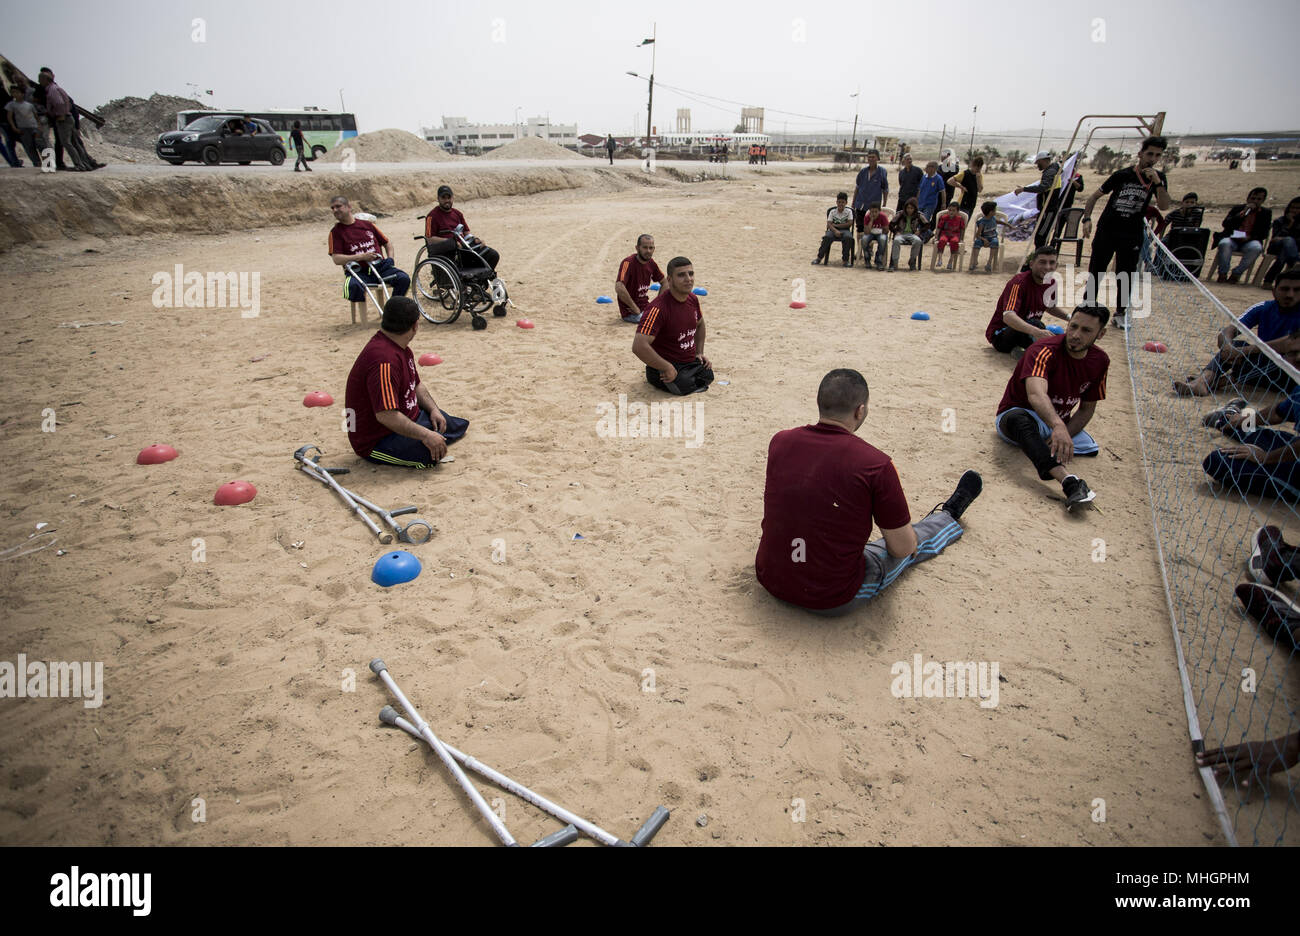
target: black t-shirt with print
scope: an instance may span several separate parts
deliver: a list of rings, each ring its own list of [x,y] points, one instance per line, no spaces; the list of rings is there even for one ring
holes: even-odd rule
[[[1144,214],[1148,204],[1155,193],[1156,186],[1147,179],[1139,175],[1133,166],[1112,173],[1100,188],[1100,192],[1111,195],[1098,221],[1098,228],[1115,238],[1130,241],[1141,241]],[[1168,187],[1165,173],[1158,171],[1161,186]]]

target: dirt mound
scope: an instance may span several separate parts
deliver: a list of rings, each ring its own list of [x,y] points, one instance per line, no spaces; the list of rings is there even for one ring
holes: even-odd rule
[[[489,160],[498,159],[528,159],[581,160],[586,158],[573,151],[537,137],[524,137],[508,143],[485,154],[480,158]]]
[[[344,157],[344,151],[350,149],[358,162],[416,162],[449,161],[455,159],[440,147],[404,130],[396,129],[383,129],[359,135],[338,145],[320,159],[324,162],[341,162]]]
[[[155,93],[147,99],[129,96],[111,101],[95,110],[106,121],[100,132],[106,142],[151,151],[160,133],[176,129],[176,115],[178,111],[202,108],[208,106],[196,101],[174,96]]]

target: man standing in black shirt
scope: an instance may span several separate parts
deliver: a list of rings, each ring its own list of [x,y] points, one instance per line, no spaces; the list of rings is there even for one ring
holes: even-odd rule
[[[305,138],[302,132],[301,125],[301,121],[295,120],[292,125],[291,138],[291,145],[296,149],[297,155],[294,167],[294,171],[300,171],[304,169],[309,172],[312,172],[305,154],[306,146]]]
[[[901,164],[898,173],[899,193],[896,210],[901,211],[907,200],[918,195],[920,183],[923,175],[922,170],[913,166],[912,155],[904,154],[901,158]]]
[[[1092,210],[1101,195],[1108,194],[1110,198],[1102,213],[1092,242],[1085,301],[1090,304],[1095,301],[1097,277],[1105,273],[1113,257],[1118,284],[1114,325],[1122,330],[1127,328],[1126,313],[1132,279],[1136,272],[1143,236],[1144,212],[1154,194],[1159,210],[1166,211],[1170,206],[1166,175],[1154,168],[1168,145],[1163,136],[1153,136],[1143,140],[1136,165],[1114,172],[1087,200],[1084,210],[1085,237],[1090,233]]]

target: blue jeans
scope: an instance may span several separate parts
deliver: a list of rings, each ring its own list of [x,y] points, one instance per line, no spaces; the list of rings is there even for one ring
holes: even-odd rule
[[[0,125],[0,154],[11,167],[18,167],[22,165],[21,161],[18,156],[18,141],[6,122]]]
[[[1052,479],[1051,471],[1061,464],[1052,456],[1046,441],[1051,437],[1051,428],[1031,409],[1013,407],[999,414],[995,419],[995,429],[999,437],[1011,444],[1020,447],[1035,466],[1041,480]],[[1086,431],[1082,430],[1071,438],[1075,456],[1096,456],[1100,447]],[[1017,438],[1017,431],[1021,429],[1027,434]],[[1033,437],[1036,427],[1039,438]],[[1025,418],[1031,419],[1032,423],[1023,422]]]
[[[1222,274],[1227,274],[1231,261],[1232,254],[1239,250],[1242,254],[1242,260],[1233,272],[1239,276],[1243,274],[1259,256],[1263,249],[1262,243],[1257,240],[1251,240],[1239,243],[1225,236],[1219,243],[1213,271]]]
[[[885,256],[887,237],[884,233],[878,234],[864,233],[862,240],[862,248],[864,265],[870,265],[874,245],[875,265],[877,269],[883,269],[885,262]]]
[[[389,288],[394,296],[405,296],[409,288],[410,282],[408,274],[398,269],[391,258],[385,258],[372,264]],[[351,301],[361,301],[365,299],[365,285],[377,285],[379,281],[366,266],[361,266],[361,282],[351,275],[345,276],[345,297]]]
[[[1207,475],[1221,484],[1231,487],[1244,494],[1260,494],[1292,501],[1300,500],[1300,461],[1292,459],[1269,465],[1261,465],[1244,458],[1227,458],[1217,448],[1204,459],[1203,468]],[[1268,452],[1288,446],[1299,438],[1294,434],[1272,429],[1260,429],[1253,432],[1234,434],[1238,442],[1259,447]]]

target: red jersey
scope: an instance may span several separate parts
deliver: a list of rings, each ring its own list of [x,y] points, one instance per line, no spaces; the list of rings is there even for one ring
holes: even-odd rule
[[[375,333],[357,357],[347,379],[345,405],[355,416],[355,429],[349,433],[349,441],[356,453],[364,457],[369,455],[378,441],[392,432],[376,418],[375,413],[390,410],[400,411],[414,422],[419,416],[416,388],[420,382],[411,348],[401,348],[382,330]]]
[[[639,311],[644,312],[650,304],[649,287],[652,283],[663,281],[663,273],[652,258],[648,263],[642,263],[637,255],[633,254],[621,261],[617,281],[623,283],[638,308],[628,308],[620,297],[618,302],[622,315],[634,314]]]
[[[1080,401],[1099,401],[1105,399],[1105,384],[1109,363],[1108,355],[1094,345],[1081,360],[1072,357],[1065,346],[1066,335],[1060,335],[1038,341],[1029,347],[1018,362],[997,410],[998,415],[1016,406],[1033,411],[1026,392],[1025,380],[1031,376],[1048,380],[1048,395],[1057,414],[1063,421],[1067,421]]]
[[[342,254],[355,255],[371,251],[379,253],[382,246],[386,245],[390,242],[373,223],[363,220],[355,220],[349,225],[338,223],[330,230],[327,241],[329,255]]]
[[[453,208],[445,211],[439,206],[435,206],[426,217],[425,237],[449,237],[459,224],[464,226],[463,234],[468,235],[470,232],[470,228],[463,214],[457,209]]]
[[[1040,318],[1047,310],[1056,308],[1055,280],[1049,278],[1041,284],[1035,283],[1029,270],[1014,275],[1007,283],[996,305],[995,311],[986,329],[986,340],[992,344],[994,333],[1005,326],[1003,312],[1014,311],[1023,319]]]
[[[654,340],[651,346],[656,353],[673,364],[690,363],[696,359],[695,337],[702,314],[698,299],[692,292],[684,301],[674,299],[670,289],[660,289],[658,296],[648,305],[638,326],[637,333],[653,336]]]
[[[866,216],[864,228],[868,232],[878,229],[883,233],[889,230],[890,219],[882,211],[874,215]]]
[[[947,236],[955,238],[959,238],[963,230],[963,223],[960,214],[956,215],[952,215],[945,211],[939,215],[936,224],[936,229],[939,236]]]
[[[823,423],[778,432],[769,443],[761,539],[755,561],[757,579],[773,596],[805,608],[822,610],[837,607],[853,599],[862,584],[867,568],[863,550],[872,535],[873,521],[883,529],[897,529],[910,523],[910,514],[897,472],[888,456],[844,428]]]

